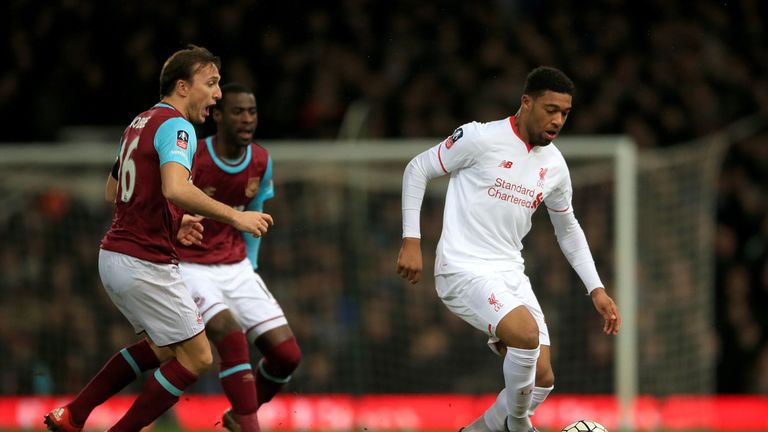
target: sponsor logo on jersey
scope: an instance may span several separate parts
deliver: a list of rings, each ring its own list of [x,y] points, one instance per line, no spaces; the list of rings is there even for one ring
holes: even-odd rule
[[[448,137],[445,144],[446,148],[446,149],[450,149],[453,145],[456,142],[463,137],[463,132],[462,128],[457,128],[450,137]]]
[[[189,136],[187,132],[183,130],[179,130],[178,132],[177,130],[177,136],[176,145],[180,148],[184,150],[188,149]]]
[[[260,182],[260,177],[252,177],[247,180],[247,183],[245,189],[245,195],[249,198],[253,198],[259,190]]]
[[[532,205],[532,207],[534,210],[540,205],[543,200],[543,194],[544,193],[540,192],[536,195],[536,197]]]
[[[497,300],[494,293],[491,293],[490,297],[488,298],[488,302],[493,308],[494,312],[499,312],[500,310],[503,306],[503,304]]]
[[[498,166],[503,168],[508,169],[512,167],[514,162],[506,160],[502,160],[500,164]]]
[[[543,192],[537,192],[534,188],[511,182],[499,177],[496,180],[493,185],[488,188],[487,192],[488,196],[494,198],[527,208],[534,210],[540,205],[543,200]]]

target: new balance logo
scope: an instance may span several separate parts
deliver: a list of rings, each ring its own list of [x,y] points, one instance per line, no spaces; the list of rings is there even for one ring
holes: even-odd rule
[[[497,166],[500,167],[508,169],[512,167],[513,166],[513,162],[512,161],[504,160]]]

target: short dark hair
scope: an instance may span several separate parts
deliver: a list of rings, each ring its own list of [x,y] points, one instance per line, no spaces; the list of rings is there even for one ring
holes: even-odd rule
[[[558,93],[563,93],[573,95],[575,88],[574,84],[570,78],[561,71],[555,68],[546,66],[539,66],[531,71],[526,78],[523,94],[535,97],[546,91],[552,91]]]
[[[232,83],[228,83],[222,86],[221,87],[222,97],[216,103],[215,109],[222,111],[222,109],[225,97],[229,94],[238,94],[242,93],[251,94],[255,95],[252,89],[245,85],[238,83],[234,82]]]
[[[160,96],[161,98],[171,95],[178,80],[182,80],[187,81],[191,80],[194,74],[203,67],[210,65],[215,65],[217,69],[221,69],[221,63],[220,58],[214,55],[206,48],[191,44],[186,47],[188,48],[177,51],[170,56],[164,64],[160,74]]]

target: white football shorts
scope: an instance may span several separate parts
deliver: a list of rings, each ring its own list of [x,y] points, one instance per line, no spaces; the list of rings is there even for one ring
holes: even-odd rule
[[[145,332],[157,346],[165,346],[186,340],[204,331],[204,321],[187,287],[181,277],[178,265],[154,263],[116,252],[100,249],[99,256],[99,271],[103,286],[112,301],[133,326],[137,334]]]
[[[214,265],[184,262],[180,263],[181,274],[190,290],[193,298],[201,311],[205,322],[223,310],[230,309],[244,329],[251,343],[262,334],[277,327],[288,324],[283,311],[259,275],[255,273],[248,258],[238,263]]]
[[[482,331],[490,337],[489,344],[498,340],[495,334],[496,327],[504,316],[520,305],[526,306],[536,321],[539,329],[539,338],[540,344],[550,346],[550,339],[544,316],[538,301],[534,294],[528,277],[521,271],[505,271],[503,272],[475,273],[467,272],[439,275],[435,276],[436,290],[440,298],[450,311],[476,328]]]

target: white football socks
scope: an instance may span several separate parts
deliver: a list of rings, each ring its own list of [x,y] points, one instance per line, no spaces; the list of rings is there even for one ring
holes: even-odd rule
[[[486,432],[501,431],[505,430],[505,422],[507,414],[507,398],[506,391],[502,390],[498,395],[496,401],[487,409],[485,413],[471,424],[465,428],[465,432]],[[529,417],[533,415],[535,410],[548,396],[553,391],[554,386],[548,387],[534,387],[532,396],[531,405],[528,412]]]
[[[506,389],[502,389],[498,395],[496,400],[479,419],[486,427],[488,431],[477,429],[480,432],[494,432],[506,430],[505,424],[507,415],[507,396]],[[477,420],[476,420],[473,424],[477,423]]]
[[[554,388],[554,385],[549,387],[534,387],[532,397],[531,404],[529,408],[528,415],[533,416],[536,408],[544,401]]]
[[[508,347],[503,364],[503,373],[505,380],[505,389],[507,397],[507,424],[511,431],[515,432],[530,424],[528,413],[533,395],[536,365],[540,350],[538,346],[534,349],[525,349]]]
[[[495,402],[487,409],[485,413],[463,429],[467,432],[494,432],[507,430],[507,418],[510,417],[509,430],[515,430],[526,425],[530,426],[528,417],[533,411],[549,394],[553,390],[553,386],[548,388],[534,387],[535,373],[535,367],[539,352],[539,348],[530,350],[508,347],[503,366],[506,388],[499,393]],[[513,399],[513,404],[508,403],[510,395]]]

